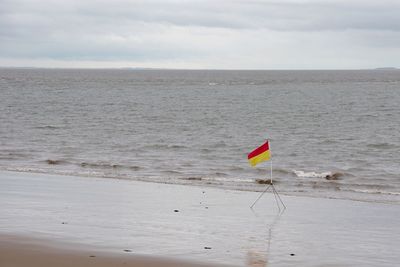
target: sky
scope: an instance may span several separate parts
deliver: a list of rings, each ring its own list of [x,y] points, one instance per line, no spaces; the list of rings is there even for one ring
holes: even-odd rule
[[[7,67],[121,68],[126,67],[196,69],[361,69],[381,67],[400,67],[400,0],[201,0],[53,0],[0,0],[0,66]]]

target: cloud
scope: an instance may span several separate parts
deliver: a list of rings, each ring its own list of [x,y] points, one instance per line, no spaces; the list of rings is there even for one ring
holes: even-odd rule
[[[361,68],[366,65],[363,58],[376,54],[384,56],[379,49],[387,49],[386,57],[391,53],[390,59],[373,59],[370,64],[393,64],[399,59],[398,42],[400,34],[400,2],[388,0],[377,1],[305,0],[258,1],[254,0],[219,1],[203,0],[128,1],[82,0],[59,1],[41,0],[0,0],[0,66],[4,62],[42,60],[52,60],[70,62],[120,62],[145,65],[169,66],[174,64],[192,67],[240,68],[244,66],[251,68],[280,68],[307,67],[312,64],[316,67],[353,67],[359,62]],[[349,57],[340,63],[337,58],[344,53]],[[294,58],[298,59],[297,63],[292,62]]]

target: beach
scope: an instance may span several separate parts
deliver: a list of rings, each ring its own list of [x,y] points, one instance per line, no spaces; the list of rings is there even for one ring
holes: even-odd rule
[[[273,194],[266,193],[252,209],[248,208],[261,193],[196,186],[175,185],[113,179],[13,172],[2,171],[0,175],[0,266],[54,266],[54,261],[59,266],[121,266],[125,263],[130,266],[186,266],[209,265],[248,266],[396,266],[400,260],[397,250],[400,239],[400,207],[396,204],[390,204],[334,199],[280,195],[288,209],[279,213]]]

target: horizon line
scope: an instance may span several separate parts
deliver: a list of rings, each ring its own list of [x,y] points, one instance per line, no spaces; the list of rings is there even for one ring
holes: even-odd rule
[[[169,68],[147,67],[44,67],[22,66],[0,66],[0,69],[37,69],[60,70],[133,70],[131,71],[140,70],[178,70],[207,71],[348,71],[353,70],[351,71],[364,70],[400,70],[400,68],[394,67],[387,67],[365,68],[331,68],[311,69],[313,68],[305,69],[264,69],[260,68],[248,69],[239,69],[231,68],[233,69],[225,68]]]

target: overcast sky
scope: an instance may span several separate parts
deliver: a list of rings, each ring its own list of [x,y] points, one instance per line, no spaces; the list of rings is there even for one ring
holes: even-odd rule
[[[0,66],[71,67],[135,67],[180,68],[243,69],[349,69],[400,66],[400,0],[226,0],[146,0],[0,0]]]

